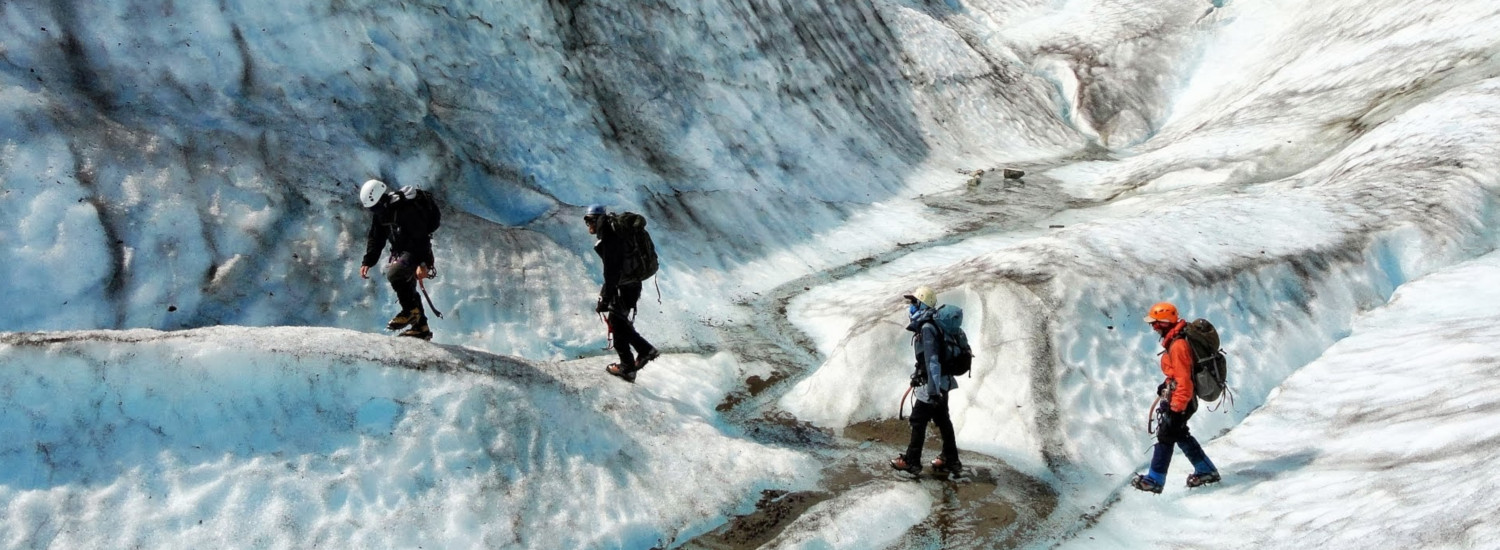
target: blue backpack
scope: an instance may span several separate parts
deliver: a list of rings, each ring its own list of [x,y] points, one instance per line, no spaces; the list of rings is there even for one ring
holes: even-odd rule
[[[943,374],[949,376],[959,376],[970,373],[973,356],[966,334],[962,328],[963,310],[956,305],[942,305],[936,310],[933,320],[942,341],[939,360]]]

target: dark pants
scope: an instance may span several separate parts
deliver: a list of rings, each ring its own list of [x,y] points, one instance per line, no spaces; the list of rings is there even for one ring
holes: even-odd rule
[[[628,371],[636,369],[634,354],[642,354],[655,348],[637,332],[631,320],[631,314],[635,309],[642,292],[642,283],[618,284],[616,297],[612,303],[608,318],[611,330],[614,336],[614,346],[618,355],[621,368]]]
[[[411,257],[409,253],[402,252],[398,253],[393,252],[389,260],[384,267],[384,273],[399,301],[403,312],[422,309],[422,304],[420,296],[417,290],[417,281],[415,277],[416,263]]]
[[[929,421],[936,425],[942,439],[942,456],[945,461],[951,463],[957,459],[958,453],[955,434],[946,401],[939,404],[925,402],[919,400],[914,403],[910,421],[912,429],[910,441],[905,456],[907,464],[919,464],[920,462],[927,429],[927,425]]]
[[[1216,470],[1199,443],[1191,434],[1187,422],[1196,411],[1196,403],[1192,403],[1184,413],[1167,412],[1161,415],[1160,425],[1157,434],[1158,442],[1155,446],[1149,474],[1157,482],[1164,482],[1174,451],[1174,445],[1181,449],[1195,469],[1195,473],[1208,473]]]

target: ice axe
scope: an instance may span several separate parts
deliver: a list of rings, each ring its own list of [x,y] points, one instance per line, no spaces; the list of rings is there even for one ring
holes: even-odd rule
[[[600,319],[605,324],[607,333],[606,340],[606,345],[603,349],[607,350],[613,348],[613,327],[605,313],[601,312],[596,312]]]
[[[438,318],[442,318],[443,314],[434,306],[425,287],[424,278],[419,278],[418,280],[419,286],[423,295],[426,300],[429,307],[432,311]]]
[[[898,420],[905,420],[904,413],[905,407],[905,403],[907,398],[910,394],[913,386],[908,386],[901,400],[898,410]]]
[[[1155,434],[1155,430],[1154,423],[1157,417],[1158,410],[1157,410],[1162,398],[1159,393],[1148,410],[1147,427],[1148,434]]]

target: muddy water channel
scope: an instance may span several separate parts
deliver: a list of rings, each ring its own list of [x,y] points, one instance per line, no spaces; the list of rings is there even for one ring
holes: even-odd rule
[[[958,480],[935,476],[928,471],[913,480],[890,469],[887,461],[903,451],[911,429],[907,421],[891,418],[855,424],[837,432],[812,426],[773,406],[780,397],[822,362],[812,342],[786,319],[786,305],[798,294],[896,259],[915,250],[957,242],[973,236],[1021,228],[1063,209],[1087,206],[1056,191],[1055,183],[1035,176],[1007,180],[995,171],[959,191],[924,199],[934,215],[953,228],[948,237],[929,243],[913,245],[793,281],[742,305],[745,321],[720,328],[726,347],[740,357],[773,365],[775,371],[767,377],[753,376],[717,407],[726,419],[760,442],[791,447],[821,457],[824,465],[817,488],[805,491],[764,490],[751,513],[734,517],[715,530],[680,544],[682,548],[722,550],[758,548],[772,541],[816,505],[853,491],[882,484],[913,483],[928,491],[934,503],[930,515],[911,529],[895,544],[895,548],[1014,547],[1024,543],[1057,506],[1057,494],[1047,483],[1020,473],[993,457],[967,452],[960,454],[967,473]],[[929,427],[926,449],[940,449],[936,427]],[[909,363],[909,357],[892,357],[892,365]]]
[[[917,483],[930,493],[935,504],[931,515],[906,533],[897,546],[903,548],[964,547],[1006,548],[1025,542],[1030,529],[1051,514],[1056,504],[1056,495],[1047,484],[1017,472],[991,458],[973,453],[961,453],[967,473],[957,480],[925,473],[912,480],[899,475],[885,464],[888,459],[901,451],[910,429],[905,421],[891,419],[848,426],[837,450],[845,453],[825,465],[822,481],[816,490],[795,492],[764,491],[753,513],[735,517],[719,529],[688,542],[683,548],[724,550],[757,548],[769,542],[814,505],[870,484]],[[929,436],[929,447],[940,444],[935,435]]]

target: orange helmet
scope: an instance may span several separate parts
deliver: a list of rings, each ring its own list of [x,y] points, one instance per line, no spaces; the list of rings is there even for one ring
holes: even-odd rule
[[[1146,322],[1165,322],[1174,323],[1180,320],[1177,309],[1172,303],[1166,302],[1160,302],[1151,307],[1145,319]]]

